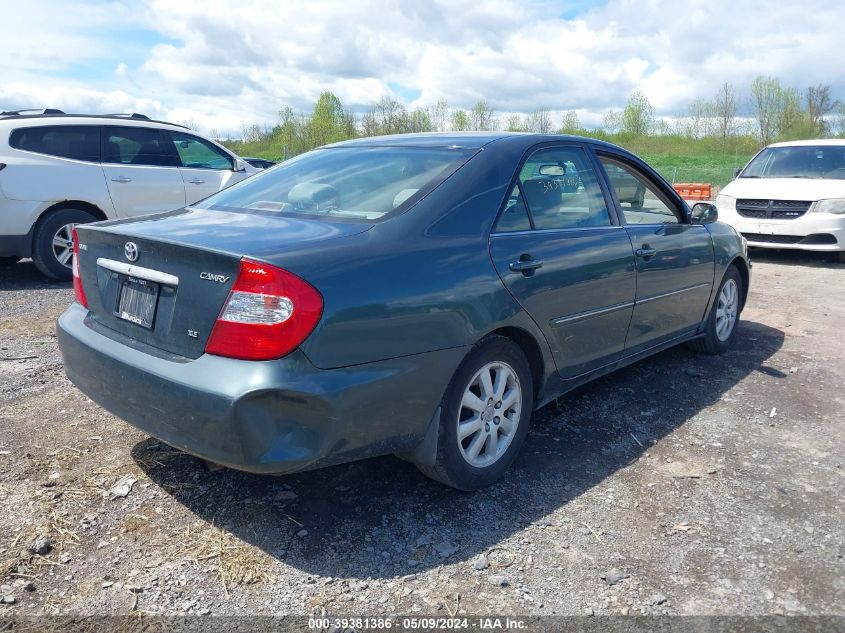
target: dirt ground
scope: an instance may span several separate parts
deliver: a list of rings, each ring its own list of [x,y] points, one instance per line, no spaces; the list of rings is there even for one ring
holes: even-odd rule
[[[69,285],[46,282],[28,261],[0,272],[0,614],[301,614],[668,614],[845,614],[845,547],[843,478],[845,461],[845,265],[819,255],[755,252],[752,289],[735,350],[719,357],[698,356],[681,346],[590,384],[536,413],[526,445],[507,478],[497,486],[471,495],[452,491],[424,478],[414,467],[391,456],[287,477],[261,477],[225,470],[211,473],[200,461],[170,449],[98,408],[66,381],[53,330],[56,318],[73,297]]]

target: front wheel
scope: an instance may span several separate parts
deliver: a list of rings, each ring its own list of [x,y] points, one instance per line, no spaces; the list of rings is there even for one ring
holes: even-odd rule
[[[693,349],[700,352],[711,354],[718,354],[727,351],[731,346],[736,334],[736,329],[742,305],[743,289],[743,283],[739,272],[735,266],[731,265],[727,270],[720,285],[716,298],[707,319],[704,336],[694,340],[689,343]]]
[[[533,381],[529,364],[521,348],[508,338],[495,335],[484,339],[472,350],[457,370],[448,387],[441,405],[436,462],[431,466],[417,465],[422,472],[433,479],[460,490],[471,491],[487,486],[500,478],[516,457],[524,440],[533,410]]]

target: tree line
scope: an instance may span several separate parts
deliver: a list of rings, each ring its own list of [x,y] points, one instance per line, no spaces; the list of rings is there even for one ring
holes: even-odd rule
[[[298,112],[288,106],[281,108],[277,123],[271,126],[244,125],[241,139],[224,141],[231,149],[242,154],[259,153],[277,158],[292,156],[325,144],[363,136],[436,131],[504,130],[521,132],[583,134],[596,137],[629,139],[651,136],[671,136],[681,138],[726,140],[741,137],[747,146],[752,139],[762,146],[775,141],[845,135],[845,105],[833,97],[830,85],[811,86],[802,91],[783,86],[777,78],[760,76],[753,81],[746,96],[741,96],[733,84],[724,83],[711,98],[695,99],[685,112],[671,119],[656,117],[654,108],[644,92],[633,91],[624,108],[606,111],[599,129],[588,130],[582,125],[576,112],[570,110],[557,117],[547,108],[539,108],[526,115],[498,115],[486,100],[478,100],[471,109],[453,108],[444,99],[427,108],[408,108],[393,97],[383,97],[362,114],[351,112],[332,92],[322,92],[310,112]]]

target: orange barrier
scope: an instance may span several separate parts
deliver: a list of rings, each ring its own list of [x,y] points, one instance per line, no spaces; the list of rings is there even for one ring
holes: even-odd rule
[[[676,183],[672,186],[678,194],[683,198],[687,200],[712,200],[712,188],[711,183]]]

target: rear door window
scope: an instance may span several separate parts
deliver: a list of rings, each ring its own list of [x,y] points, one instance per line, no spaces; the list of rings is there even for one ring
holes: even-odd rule
[[[39,126],[23,128],[12,131],[9,142],[11,148],[54,156],[90,162],[100,162],[100,126],[91,125],[89,126]]]
[[[527,159],[520,173],[519,183],[523,197],[532,218],[535,229],[565,229],[610,226],[611,221],[605,198],[590,159],[584,150],[578,147],[549,147],[538,150]]]
[[[137,165],[167,167],[177,167],[177,159],[162,131],[153,128],[135,127],[110,127],[105,127],[103,162],[110,164]]]
[[[504,209],[497,222],[494,232],[507,232],[526,231],[532,228],[523,196],[518,183],[514,187],[511,193]]]

